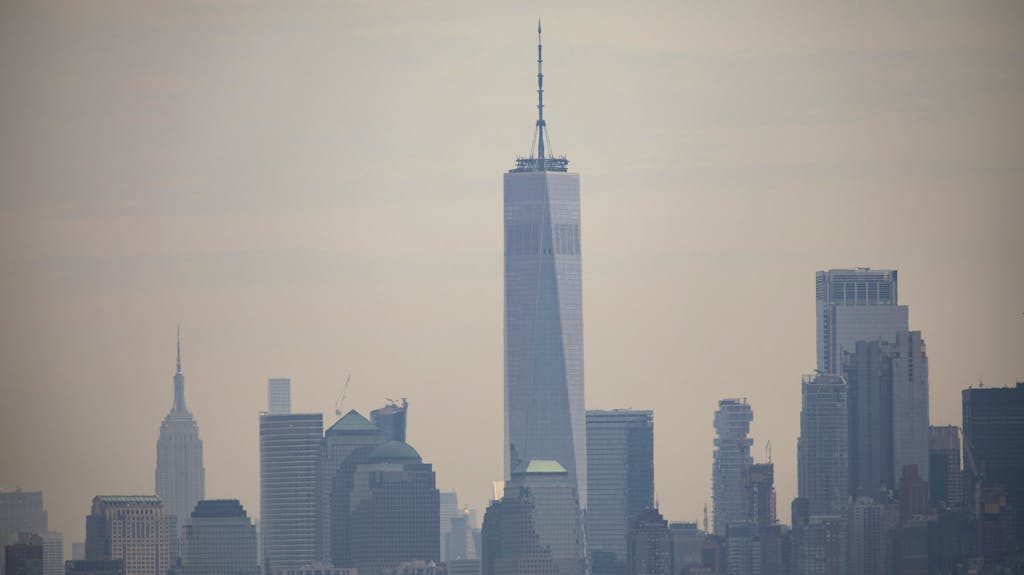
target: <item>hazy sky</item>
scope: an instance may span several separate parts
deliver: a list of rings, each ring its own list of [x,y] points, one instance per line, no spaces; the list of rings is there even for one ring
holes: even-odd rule
[[[771,439],[782,518],[795,494],[800,376],[814,369],[814,271],[832,267],[867,266],[900,270],[900,299],[928,344],[933,424],[960,422],[960,390],[970,384],[1009,385],[1024,377],[1024,3],[940,1],[828,3],[617,2],[147,2],[6,0],[0,4],[0,438],[0,488],[43,489],[52,527],[79,542],[94,494],[153,493],[158,424],[171,406],[175,323],[182,323],[187,400],[204,440],[207,497],[237,498],[258,517],[258,412],[266,407],[266,378],[291,376],[294,410],[332,412],[347,372],[353,375],[345,406],[366,413],[389,397],[410,399],[409,440],[436,469],[438,486],[481,510],[502,470],[502,175],[529,148],[535,115],[535,19],[544,18],[546,110],[554,147],[581,176],[587,406],[655,409],[656,496],[669,520],[697,520],[710,493],[713,412],[720,397],[747,397],[754,410],[755,459]]]

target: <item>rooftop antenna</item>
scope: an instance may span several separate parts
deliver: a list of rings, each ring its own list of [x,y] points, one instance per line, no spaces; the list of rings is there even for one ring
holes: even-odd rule
[[[181,347],[180,326],[180,322],[177,326],[177,348],[176,369],[176,373],[178,374],[182,373],[181,364]]]
[[[544,171],[545,155],[545,122],[543,118],[543,84],[542,61],[542,32],[541,21],[539,18],[538,23],[538,76],[538,118],[537,122],[538,142],[537,146],[538,154],[538,166],[541,171]]]
[[[769,439],[766,444],[766,453],[767,461],[770,465],[772,463],[772,459],[771,442]]]
[[[703,512],[703,529],[706,535],[709,533],[708,528],[708,516],[707,499],[705,501]]]

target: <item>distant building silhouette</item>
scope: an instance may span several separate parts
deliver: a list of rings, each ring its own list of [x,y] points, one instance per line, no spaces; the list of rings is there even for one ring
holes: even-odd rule
[[[844,353],[843,373],[848,386],[848,398],[849,490],[852,497],[865,496],[877,499],[885,492],[891,493],[895,490],[897,477],[894,470],[893,443],[893,370],[891,344],[881,341],[858,341],[854,349]]]
[[[893,270],[873,270],[869,268],[837,269],[816,272],[817,370],[824,373],[839,374],[844,351],[852,352],[857,341],[882,341],[895,343],[897,332],[908,330],[908,307],[898,305],[898,291],[897,272]]]
[[[585,544],[577,490],[566,469],[557,462],[548,460],[534,460],[518,468],[505,487],[502,500],[492,502],[484,517],[482,540],[482,575],[583,575],[586,571]]]
[[[987,537],[986,533],[1011,532],[1017,551],[1024,551],[1024,381],[1011,388],[971,388],[962,391],[963,430],[965,485],[965,503],[971,518],[982,523],[982,538]],[[990,540],[994,542],[1002,536],[991,535]],[[995,542],[989,548],[996,549]]]
[[[932,507],[937,508],[943,507],[955,510],[963,509],[963,475],[961,465],[960,429],[956,426],[930,426],[929,431],[929,483],[930,503]]]
[[[67,575],[125,575],[124,566],[124,562],[120,560],[93,560],[76,559],[67,562],[64,573]]]
[[[672,543],[673,573],[677,575],[687,569],[702,566],[702,546],[707,534],[698,528],[696,522],[678,522],[668,524]]]
[[[534,459],[559,461],[567,470],[570,479],[577,484],[581,508],[587,507],[587,464],[584,401],[584,355],[580,223],[580,175],[567,172],[567,159],[551,154],[544,117],[540,41],[538,37],[538,114],[534,145],[528,158],[517,158],[516,167],[504,174],[504,340],[505,480],[509,480],[512,472]]]
[[[439,495],[432,466],[424,462],[414,448],[404,442],[390,441],[373,448],[364,462],[356,466],[350,500],[351,510],[351,542],[352,566],[359,570],[360,575],[382,575],[387,571],[410,561],[440,562]]]
[[[615,410],[606,411],[591,410],[586,413],[587,437],[588,492],[591,496],[590,505],[586,512],[587,545],[589,553],[602,552],[614,553],[619,561],[626,559],[626,535],[639,513],[654,506],[654,424],[652,411]]]
[[[322,550],[322,525],[320,521],[323,489],[320,467],[322,459],[323,414],[262,413],[259,418],[260,436],[260,532],[263,570],[270,573],[311,564],[317,560]],[[285,401],[277,396],[278,408]],[[272,390],[270,400],[275,401]]]
[[[5,571],[6,575],[43,575],[43,540],[35,533],[18,533],[13,541],[7,542],[4,547]]]
[[[627,575],[672,575],[672,540],[668,523],[656,509],[649,508],[639,512],[633,519],[632,524],[627,532],[626,558],[627,568]]]
[[[407,417],[408,403],[403,397],[400,404],[389,400],[386,406],[371,411],[371,422],[380,429],[386,440],[393,441],[406,442]]]
[[[180,547],[181,555],[181,566],[175,571],[176,575],[258,575],[257,536],[255,528],[238,500],[205,500],[198,502],[191,516],[190,523],[182,528]]]
[[[891,573],[894,557],[894,534],[899,525],[899,516],[898,505],[893,503],[881,503],[870,497],[862,496],[854,499],[848,514],[849,559],[850,573],[866,575],[886,575]]]
[[[807,503],[810,516],[841,514],[845,508],[848,497],[847,386],[840,376],[819,374],[804,376],[802,383],[802,406],[800,420],[800,435],[798,439],[798,495]]]
[[[43,552],[43,575],[58,575],[63,572],[63,539],[62,534],[48,530],[48,516],[43,503],[43,493],[39,491],[22,491],[21,489],[11,492],[0,491],[0,573],[3,573],[5,559],[2,550],[3,545],[18,538],[20,533],[35,534],[42,538]]]
[[[750,466],[754,463],[749,451],[754,440],[747,437],[753,417],[752,409],[745,399],[724,399],[719,401],[714,420],[716,435],[714,443],[712,482],[713,494],[713,533],[725,537],[729,523],[749,520],[751,504],[748,485]]]
[[[274,415],[282,415],[291,413],[291,380],[288,378],[270,378],[268,381],[268,413]]]
[[[164,503],[164,515],[169,523],[171,561],[174,562],[178,555],[178,538],[181,526],[187,523],[190,514],[196,503],[205,496],[205,472],[203,464],[203,448],[197,424],[185,404],[184,387],[184,376],[182,372],[180,330],[178,336],[176,368],[173,378],[174,391],[172,408],[161,424],[159,439],[157,443],[156,494]]]
[[[157,496],[96,496],[93,500],[91,513],[86,520],[86,560],[115,560],[123,562],[125,575],[165,575],[170,566],[170,545],[169,520],[164,516],[162,502]]]
[[[893,468],[897,473],[909,465],[916,465],[919,476],[926,482],[929,478],[929,400],[928,361],[923,340],[919,331],[903,332],[897,333],[897,340],[893,348]]]

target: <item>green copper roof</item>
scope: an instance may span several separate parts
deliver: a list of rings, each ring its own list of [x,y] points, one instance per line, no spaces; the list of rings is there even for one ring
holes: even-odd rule
[[[419,462],[421,458],[417,451],[411,446],[403,442],[397,441],[388,441],[375,448],[368,456],[370,460],[395,462],[400,461],[411,460]]]
[[[527,466],[519,471],[522,473],[530,474],[539,473],[567,473],[567,471],[561,464],[554,460],[542,460],[534,459],[529,462]]]
[[[380,430],[376,426],[355,410],[351,410],[342,417],[332,426],[328,429],[327,433],[358,433],[375,432]]]

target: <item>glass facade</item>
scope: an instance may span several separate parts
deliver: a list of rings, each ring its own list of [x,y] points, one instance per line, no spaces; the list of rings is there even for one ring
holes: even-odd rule
[[[848,496],[848,457],[847,386],[840,376],[819,374],[814,376],[804,376],[802,383],[802,407],[800,419],[800,435],[798,439],[798,497],[807,501],[810,516],[837,514],[844,510]]]
[[[534,459],[554,460],[563,465],[579,490],[580,503],[585,507],[587,482],[586,428],[584,406],[583,325],[581,283],[580,228],[580,191],[578,174],[547,171],[512,171],[504,175],[504,317],[505,473],[506,480],[522,464]]]

